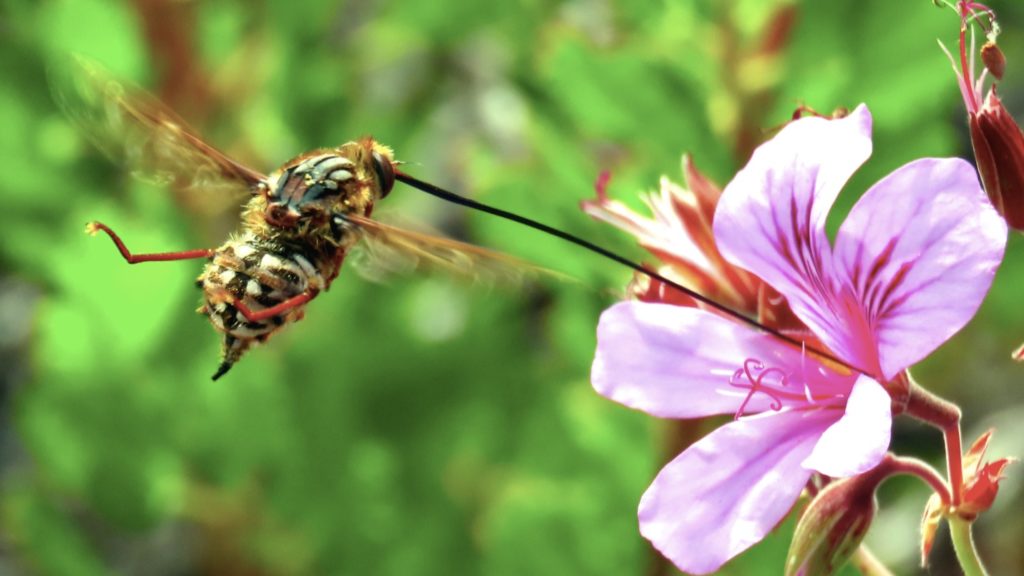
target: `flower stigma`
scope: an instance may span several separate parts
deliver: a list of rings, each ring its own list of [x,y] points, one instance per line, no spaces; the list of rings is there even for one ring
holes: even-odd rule
[[[812,388],[806,374],[801,374],[797,380],[797,373],[789,373],[780,367],[766,365],[765,361],[755,358],[746,358],[742,367],[734,371],[727,383],[731,386],[748,392],[734,415],[734,420],[738,420],[747,415],[746,410],[748,404],[756,394],[761,393],[770,399],[768,409],[774,412],[781,412],[784,408],[797,409],[827,408],[826,402],[834,399],[841,405],[846,395],[841,393],[815,392]],[[801,382],[802,386],[794,386]],[[800,371],[804,370],[803,364]]]

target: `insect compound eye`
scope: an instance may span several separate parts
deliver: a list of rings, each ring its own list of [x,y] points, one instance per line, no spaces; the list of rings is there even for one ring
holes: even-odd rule
[[[394,171],[391,162],[383,158],[377,151],[373,151],[372,154],[373,167],[380,183],[381,188],[382,198],[387,196],[393,187],[395,179]]]

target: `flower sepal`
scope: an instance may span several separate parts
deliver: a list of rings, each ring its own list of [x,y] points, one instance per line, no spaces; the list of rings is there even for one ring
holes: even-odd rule
[[[726,262],[718,252],[712,229],[713,218],[722,189],[697,169],[689,155],[682,157],[683,186],[663,176],[658,191],[640,195],[653,215],[648,218],[608,195],[609,172],[602,172],[595,185],[596,199],[581,201],[581,209],[594,219],[608,223],[635,236],[640,245],[658,260],[657,266],[652,266],[659,274],[692,288],[698,292],[734,309],[752,314],[756,312],[760,281],[750,273]],[[628,290],[631,296],[644,302],[661,302],[685,306],[699,306],[696,300],[643,274],[637,272]]]
[[[999,482],[1004,478],[1003,472],[1009,464],[1016,460],[1012,458],[1001,458],[988,462],[984,461],[986,450],[995,430],[990,429],[979,437],[964,456],[963,464],[964,472],[963,503],[957,507],[956,512],[959,516],[972,520],[991,507],[998,492]]]
[[[1007,111],[993,87],[989,92],[979,110],[969,114],[969,129],[978,169],[985,189],[998,212],[1003,215],[1010,227],[1019,231],[1024,231],[1024,135],[1011,114]]]
[[[963,457],[963,480],[961,502],[957,505],[944,505],[938,495],[933,495],[927,503],[922,520],[921,531],[922,536],[921,549],[921,562],[924,567],[933,544],[936,530],[944,517],[954,515],[972,522],[983,512],[991,508],[997,495],[1000,481],[1004,478],[1003,472],[1008,465],[1016,460],[1012,458],[1002,458],[987,462],[983,460],[994,431],[989,429],[977,439]]]

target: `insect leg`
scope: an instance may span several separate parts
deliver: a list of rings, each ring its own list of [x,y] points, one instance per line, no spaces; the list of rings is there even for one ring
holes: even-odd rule
[[[257,311],[253,311],[246,306],[243,301],[229,294],[224,295],[228,303],[235,307],[249,322],[260,322],[267,319],[281,314],[291,309],[302,305],[313,299],[319,292],[311,289],[307,291],[283,301],[271,307]]]
[[[105,232],[112,240],[125,260],[130,264],[153,261],[171,261],[211,257],[214,253],[216,249],[199,249],[175,252],[140,254],[132,254],[127,248],[117,234],[107,226],[99,222],[94,222],[89,223],[86,227],[86,231],[91,234],[95,234],[99,231]]]

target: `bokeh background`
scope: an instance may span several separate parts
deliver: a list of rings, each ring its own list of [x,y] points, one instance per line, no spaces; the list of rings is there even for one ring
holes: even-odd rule
[[[237,222],[237,208],[218,196],[197,203],[136,180],[90,145],[53,104],[46,65],[70,51],[83,54],[164,99],[217,146],[264,172],[300,152],[369,134],[392,146],[416,176],[643,257],[633,239],[588,218],[577,209],[602,169],[612,171],[611,195],[632,205],[664,175],[679,181],[684,151],[713,179],[724,184],[756,145],[803,103],[825,112],[867,101],[875,117],[875,154],[842,195],[834,224],[868,185],[897,166],[921,156],[969,156],[964,109],[949,65],[935,39],[955,47],[958,19],[929,0],[836,2],[537,0],[514,2],[379,0],[4,0],[0,5],[0,496],[0,574],[147,575],[673,574],[636,532],[636,503],[651,478],[681,442],[710,428],[683,428],[622,408],[594,394],[587,381],[599,312],[622,295],[630,272],[533,231],[454,207],[400,185],[381,208],[395,217],[526,258],[575,278],[514,288],[477,286],[427,274],[372,284],[350,270],[308,308],[307,318],[251,353],[221,382],[208,379],[218,363],[219,337],[195,311],[200,261],[126,265],[107,240],[83,235],[83,223],[98,218],[116,228],[136,252],[217,246]],[[998,428],[992,453],[1024,456],[1024,366],[1010,364],[1009,352],[1024,339],[1024,242],[1016,235],[990,297],[975,322],[916,370],[917,379],[961,404],[968,442],[990,425]],[[917,568],[917,521],[929,493],[920,481],[888,481],[868,543],[896,573],[957,574],[944,529],[927,572]],[[1014,466],[995,507],[977,525],[978,544],[997,575],[1024,572],[1021,472]],[[992,0],[1005,31],[1000,43],[1010,62],[1001,93],[1010,111],[1024,112],[1024,10],[1018,2]],[[722,569],[721,574],[780,574],[793,524],[789,520],[763,543]],[[901,419],[893,447],[944,466],[938,432]]]

